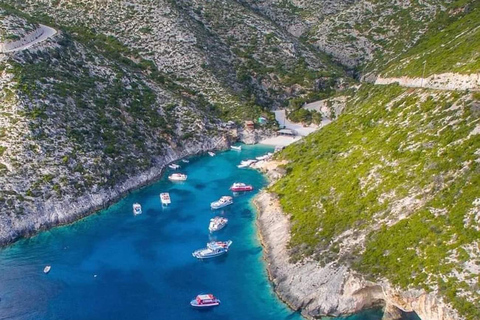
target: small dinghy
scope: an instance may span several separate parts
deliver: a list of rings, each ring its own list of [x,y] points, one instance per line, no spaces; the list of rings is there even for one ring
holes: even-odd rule
[[[140,204],[138,203],[134,203],[133,206],[133,211],[134,215],[137,215],[142,214],[142,209]]]

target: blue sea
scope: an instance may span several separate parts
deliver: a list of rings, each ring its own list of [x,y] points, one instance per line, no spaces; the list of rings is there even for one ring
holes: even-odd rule
[[[28,239],[21,240],[12,245],[0,250],[0,319],[36,320],[77,319],[101,320],[112,319],[118,320],[221,319],[260,319],[265,320],[302,319],[299,314],[288,309],[275,295],[266,273],[255,223],[255,210],[251,203],[254,192],[235,196],[233,205],[222,210],[212,211],[208,204],[223,195],[231,194],[228,189],[233,182],[245,182],[253,185],[257,190],[266,185],[265,177],[253,170],[236,168],[237,164],[242,160],[265,154],[273,149],[263,146],[243,146],[243,152],[229,151],[219,153],[214,157],[204,156],[191,158],[188,164],[180,163],[183,167],[179,171],[188,174],[187,182],[173,183],[166,178],[170,171],[159,181],[130,194],[110,207],[73,224],[55,228]],[[228,255],[206,261],[200,261],[192,257],[191,252],[214,240],[234,240]],[[199,293],[214,293],[222,302],[221,306],[208,310],[195,310],[188,303]],[[216,215],[222,215],[230,219],[227,227],[211,236],[208,231],[209,220]],[[370,311],[348,318],[350,320],[380,320],[382,315],[381,311]],[[170,192],[172,205],[163,209],[159,199],[160,192]],[[131,205],[136,202],[142,203],[143,215],[133,216]],[[49,274],[43,274],[43,268],[47,265],[53,266]]]

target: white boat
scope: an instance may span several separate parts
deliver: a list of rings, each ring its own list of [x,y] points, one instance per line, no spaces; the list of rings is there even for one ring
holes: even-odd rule
[[[187,179],[187,175],[180,173],[174,173],[168,177],[169,180],[174,181],[186,181]]]
[[[204,248],[196,250],[191,255],[199,259],[212,258],[220,256],[226,254],[228,251],[232,241],[222,242],[218,241],[220,242],[211,242],[207,244],[207,248]]]
[[[251,159],[249,160],[247,160],[241,161],[240,165],[236,166],[239,168],[244,168],[248,167],[254,163],[258,161],[257,160]]]
[[[212,241],[207,243],[207,247],[210,248],[218,246],[225,247],[223,248],[229,249],[229,248],[233,242],[232,240],[229,240],[225,241]]]
[[[163,205],[167,205],[171,204],[171,199],[169,193],[160,193],[160,198],[161,202]]]
[[[47,274],[50,272],[51,268],[51,267],[52,266],[49,265],[45,266],[45,267],[43,271],[46,275]]]
[[[207,153],[212,157],[216,155],[214,152],[210,151]]]
[[[172,164],[168,165],[168,167],[174,170],[181,168],[180,167],[180,165],[176,164]]]
[[[190,306],[197,308],[206,308],[220,305],[220,300],[216,298],[213,294],[199,294],[201,295],[197,295],[197,297],[190,302]]]
[[[186,159],[182,159],[182,162],[185,163],[189,163],[190,161]]]
[[[262,156],[256,157],[256,160],[260,161],[265,160],[267,160],[271,158],[273,154],[271,153],[267,153],[267,154]]]
[[[228,219],[223,217],[217,216],[210,220],[209,229],[210,232],[214,232],[222,229],[227,225],[228,221]]]
[[[133,211],[134,215],[137,215],[142,214],[142,209],[140,204],[138,203],[134,203],[133,206]]]
[[[214,209],[219,209],[229,205],[233,204],[233,198],[230,196],[222,196],[220,199],[211,203],[211,208]]]
[[[230,146],[230,148],[237,151],[241,151],[242,149],[242,147],[240,146],[232,146],[234,145]]]

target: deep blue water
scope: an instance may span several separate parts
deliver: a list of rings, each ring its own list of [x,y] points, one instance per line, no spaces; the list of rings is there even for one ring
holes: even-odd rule
[[[264,154],[272,148],[257,146],[244,146],[242,152],[232,151],[223,152],[214,157],[207,156],[192,158],[190,164],[183,164],[180,171],[188,174],[188,182],[173,183],[164,178],[153,184],[132,193],[109,208],[71,225],[52,229],[29,239],[24,239],[0,251],[0,319],[40,320],[69,319],[129,319],[183,319],[243,319],[286,319],[297,320],[302,318],[277,299],[267,278],[262,258],[262,248],[256,236],[255,212],[250,202],[255,192],[235,197],[233,206],[213,212],[209,207],[210,202],[230,193],[228,189],[233,182],[239,181],[251,183],[257,190],[267,183],[257,171],[235,167],[241,160]],[[192,251],[202,247],[211,239],[234,240],[229,255],[207,261],[199,261],[191,256]],[[207,311],[192,309],[188,302],[201,292],[215,294],[222,302],[221,306]],[[208,230],[209,219],[219,213],[229,218],[228,227],[210,236]],[[371,311],[349,318],[349,320],[380,320],[381,311]],[[159,192],[170,192],[173,204],[162,210],[159,198]],[[144,214],[137,216],[131,214],[134,201],[142,204]],[[43,273],[44,265],[52,265],[50,274]]]

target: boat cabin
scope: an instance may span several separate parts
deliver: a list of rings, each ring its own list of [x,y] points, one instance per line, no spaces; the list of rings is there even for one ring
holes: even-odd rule
[[[204,304],[215,303],[216,301],[215,297],[211,294],[205,294],[201,295],[198,295],[196,298],[197,303],[200,304]]]

